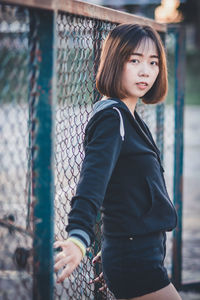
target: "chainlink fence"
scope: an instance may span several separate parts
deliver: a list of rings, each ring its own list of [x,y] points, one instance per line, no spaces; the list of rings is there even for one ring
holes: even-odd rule
[[[70,208],[70,200],[75,193],[84,154],[82,142],[84,137],[84,130],[92,111],[92,104],[99,99],[98,93],[95,89],[95,76],[99,60],[100,50],[100,45],[108,33],[115,25],[108,22],[104,22],[80,16],[73,15],[62,12],[58,14],[56,31],[58,36],[57,43],[57,61],[56,65],[57,79],[57,98],[55,134],[56,139],[55,144],[55,184],[56,188],[55,195],[55,239],[67,239],[65,228],[67,224],[67,218]],[[96,225],[96,240],[93,247],[87,253],[81,264],[69,279],[66,279],[62,285],[55,285],[55,297],[62,299],[96,299],[103,296],[101,292],[99,296],[98,285],[88,283],[95,278],[99,270],[93,266],[91,261],[94,256],[100,249],[100,221]],[[113,299],[106,291],[104,299]]]
[[[32,299],[41,299],[38,292],[33,292],[38,287],[34,283],[34,277],[37,271],[34,257],[38,250],[38,245],[44,245],[46,241],[43,236],[36,236],[35,229],[41,221],[34,216],[34,209],[37,202],[34,194],[35,180],[38,172],[34,168],[41,145],[36,141],[38,126],[47,126],[39,123],[36,114],[42,88],[38,83],[39,76],[42,71],[41,66],[42,49],[39,28],[41,19],[36,17],[34,28],[31,24],[31,8],[0,4],[0,131],[1,137],[0,148],[0,265],[0,299]],[[99,62],[102,42],[110,30],[115,27],[117,23],[60,11],[56,15],[55,29],[56,37],[56,60],[55,64],[56,88],[56,98],[54,110],[54,185],[55,189],[54,202],[54,220],[50,220],[54,227],[54,236],[51,240],[67,239],[67,234],[65,229],[70,208],[70,200],[75,193],[84,154],[82,142],[84,137],[84,130],[92,112],[92,105],[101,98],[95,87],[95,78]],[[101,271],[101,265],[93,266],[92,259],[101,247],[101,219],[99,214],[96,226],[96,240],[77,269],[73,273],[63,284],[53,284],[53,296],[48,299],[115,299],[110,291],[99,292],[100,283],[90,283]],[[173,145],[172,140],[174,128],[169,128],[167,116],[172,118],[173,107],[166,110],[164,104],[152,105],[144,105],[140,101],[136,108],[149,126],[162,153],[170,153],[171,160],[167,160],[167,170],[173,170]],[[170,143],[163,148],[168,136]],[[48,207],[48,199],[43,199],[45,203]],[[173,193],[171,183],[170,196]],[[54,273],[54,282],[56,277]]]

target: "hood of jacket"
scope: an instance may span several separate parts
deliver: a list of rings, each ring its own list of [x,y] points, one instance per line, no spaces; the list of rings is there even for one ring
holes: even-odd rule
[[[108,99],[104,100],[100,100],[96,102],[93,106],[93,112],[92,116],[93,115],[98,112],[104,109],[109,107],[114,104],[117,104],[118,102],[119,101]]]
[[[124,138],[125,133],[124,131],[124,127],[122,115],[121,116],[120,110],[124,111],[131,121],[133,125],[136,129],[140,135],[142,135],[145,139],[149,140],[150,143],[153,147],[156,152],[160,155],[160,151],[154,141],[150,132],[145,123],[140,117],[136,110],[134,111],[135,119],[126,104],[121,100],[118,98],[107,98],[109,99],[100,100],[96,102],[93,106],[93,110],[92,117],[97,113],[102,110],[113,107],[117,110],[120,116],[120,133],[122,137],[123,140]],[[91,118],[91,123],[95,122],[94,118]],[[149,132],[147,134],[146,130],[147,131]],[[137,126],[140,125],[140,127]]]

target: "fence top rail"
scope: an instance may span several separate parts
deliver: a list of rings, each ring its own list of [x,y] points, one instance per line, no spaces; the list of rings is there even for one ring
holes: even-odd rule
[[[42,9],[57,11],[62,11],[67,12],[73,14],[84,16],[114,23],[135,23],[149,25],[153,27],[156,30],[160,32],[167,32],[167,25],[157,22],[152,19],[138,16],[133,14],[128,13],[119,11],[101,6],[87,3],[82,1],[74,0],[15,0],[0,0],[0,3],[20,5],[27,7]]]

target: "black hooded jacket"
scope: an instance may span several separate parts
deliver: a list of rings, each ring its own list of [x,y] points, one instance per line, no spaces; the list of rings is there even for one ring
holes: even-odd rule
[[[124,236],[131,237],[135,235],[141,235],[159,231],[170,231],[176,227],[177,221],[177,214],[168,194],[163,174],[164,170],[160,158],[160,153],[146,124],[140,117],[136,111],[134,112],[135,118],[133,116],[127,106],[119,99],[112,99],[108,100],[102,100],[95,103],[93,115],[86,126],[84,144],[85,156],[83,161],[76,193],[71,202],[71,210],[68,216],[68,224],[66,229],[71,235],[75,235],[79,229],[77,236],[84,241],[86,246],[89,246],[94,239],[94,226],[99,209],[101,209],[103,225],[103,234],[110,236]]]

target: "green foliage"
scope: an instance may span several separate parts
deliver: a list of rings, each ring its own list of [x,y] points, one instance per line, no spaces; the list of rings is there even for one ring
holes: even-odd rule
[[[199,51],[195,51],[191,52],[188,51],[186,54],[186,63],[185,68],[186,66],[185,83],[185,105],[200,105],[200,55]],[[174,95],[175,91],[174,86],[175,71],[174,64],[174,55],[172,54],[168,54],[168,70],[169,88],[168,95],[166,101],[170,104],[174,103]]]
[[[187,53],[186,58],[186,92],[185,103],[187,104],[200,105],[200,52],[198,51],[193,52],[195,53]]]

